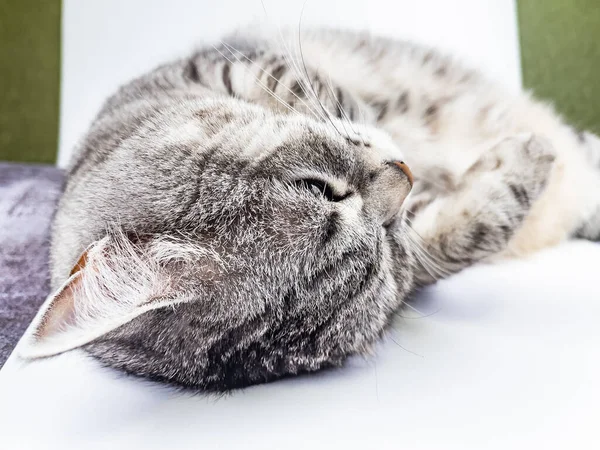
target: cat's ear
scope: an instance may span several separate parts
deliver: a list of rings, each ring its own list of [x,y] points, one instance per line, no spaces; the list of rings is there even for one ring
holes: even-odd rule
[[[117,239],[106,237],[89,246],[82,254],[72,269],[70,276],[62,286],[47,299],[30,326],[21,345],[18,354],[23,358],[30,359],[55,355],[82,346],[130,321],[144,312],[181,302],[173,292],[169,277],[164,272],[156,251],[142,251],[125,238]]]

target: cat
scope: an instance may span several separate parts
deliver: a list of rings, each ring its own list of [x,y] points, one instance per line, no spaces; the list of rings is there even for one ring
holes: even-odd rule
[[[20,354],[33,359],[81,348],[107,366],[153,380],[206,392],[219,392],[340,365],[351,355],[369,354],[404,301],[418,289],[479,262],[526,255],[575,236],[591,239],[600,238],[600,142],[594,134],[575,131],[547,106],[526,94],[510,95],[477,72],[430,48],[363,33],[322,29],[306,31],[297,42],[291,33],[272,38],[245,31],[133,80],[107,100],[75,154],[53,226],[51,265],[53,293],[36,318]]]

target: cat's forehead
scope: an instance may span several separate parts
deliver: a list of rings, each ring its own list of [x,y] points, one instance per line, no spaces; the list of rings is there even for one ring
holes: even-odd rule
[[[324,123],[292,117],[291,120],[277,120],[270,123],[266,123],[254,132],[245,133],[244,156],[254,160],[255,164],[263,166],[277,160],[277,165],[308,166],[325,171],[331,171],[340,176],[345,176],[362,169],[368,171],[380,166],[387,161],[402,160],[403,154],[387,133],[369,126],[359,125],[351,125],[335,119],[328,123]]]
[[[369,163],[377,165],[390,161],[402,161],[405,159],[402,151],[394,142],[389,134],[379,129],[368,126],[362,126],[357,132],[360,139],[364,140],[372,151],[365,154],[365,158]]]
[[[332,118],[330,122],[320,123],[313,128],[315,131],[314,136],[317,140],[324,136],[328,136],[323,140],[335,148],[340,152],[335,156],[355,158],[367,171],[388,161],[401,161],[404,159],[401,151],[386,132],[368,125],[358,124],[352,124],[345,121]]]
[[[169,115],[165,118],[173,121],[168,132],[155,137],[164,144],[186,144],[199,149],[219,147],[221,153],[231,159],[240,159],[253,162],[254,166],[267,166],[264,162],[277,160],[279,165],[313,165],[315,169],[325,171],[334,170],[339,177],[349,174],[354,170],[364,169],[369,172],[387,161],[399,161],[404,159],[404,155],[386,132],[366,124],[352,123],[332,117],[327,120],[316,120],[307,116],[291,114],[280,114],[249,104],[240,105],[221,101],[214,104],[187,110],[176,117]],[[213,118],[208,127],[198,121],[198,111],[208,111],[203,115]]]

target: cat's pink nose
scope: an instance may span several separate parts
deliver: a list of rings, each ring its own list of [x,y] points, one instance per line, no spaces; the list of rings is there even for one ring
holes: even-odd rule
[[[414,182],[414,178],[412,173],[407,165],[402,161],[390,161],[389,164],[393,166],[393,167],[401,170],[406,176],[411,186],[412,186]]]

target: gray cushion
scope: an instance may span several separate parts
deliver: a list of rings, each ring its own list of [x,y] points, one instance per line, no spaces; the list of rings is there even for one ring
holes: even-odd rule
[[[49,227],[62,187],[64,176],[63,171],[51,166],[0,163],[0,367],[4,363],[12,350],[48,294],[49,288],[48,256],[49,244]]]

